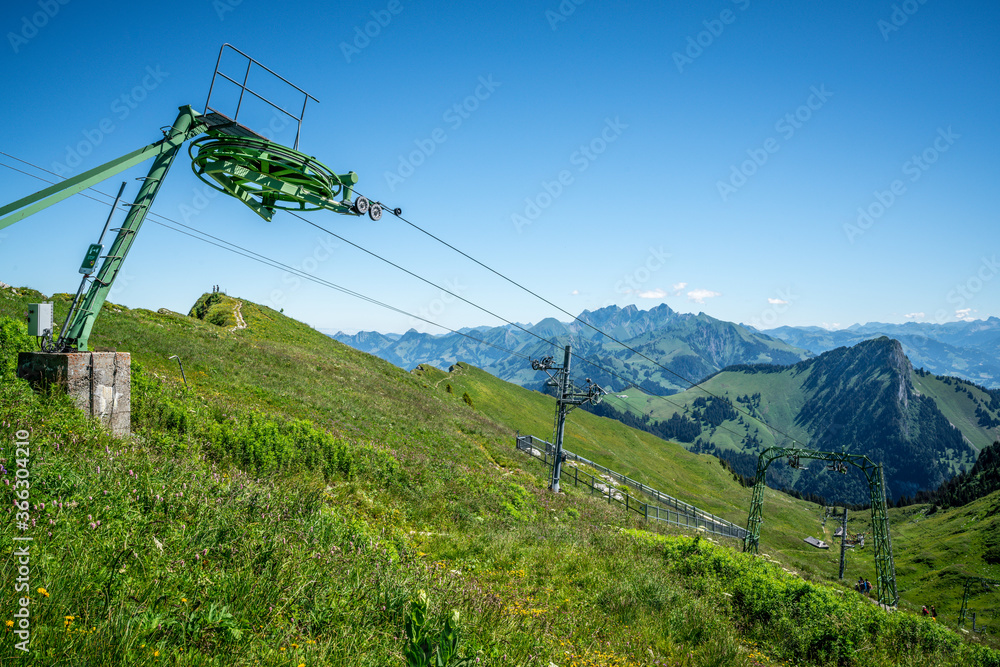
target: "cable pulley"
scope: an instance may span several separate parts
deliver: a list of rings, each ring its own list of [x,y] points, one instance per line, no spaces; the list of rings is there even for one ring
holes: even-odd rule
[[[360,216],[366,213],[374,220],[381,218],[382,206],[375,207],[366,198],[359,196],[352,201],[353,187],[358,181],[357,173],[337,174],[314,158],[293,149],[261,139],[212,133],[192,142],[189,147],[194,173],[204,182],[215,189],[239,199],[266,220],[271,220],[276,210],[307,211],[326,209],[342,214]]]

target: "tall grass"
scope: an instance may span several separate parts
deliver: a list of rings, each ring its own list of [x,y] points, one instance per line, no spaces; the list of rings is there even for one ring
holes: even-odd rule
[[[374,360],[369,367],[349,353],[323,361],[294,347],[285,356],[342,366],[360,383],[339,405],[347,414],[294,405],[286,398],[243,399],[237,390],[282,385],[240,385],[237,378],[187,392],[149,358],[133,367],[133,437],[115,440],[57,395],[38,395],[18,379],[0,381],[0,465],[14,469],[10,447],[18,430],[31,432],[31,655],[18,652],[6,627],[0,662],[35,665],[406,665],[419,647],[442,656],[445,645],[455,646],[454,664],[611,667],[663,665],[998,665],[996,653],[965,642],[929,620],[888,614],[866,601],[803,580],[723,545],[632,522],[614,507],[568,487],[558,496],[546,491],[541,467],[511,451],[505,429],[455,397],[443,402],[434,391]],[[22,534],[11,519],[0,526],[0,621],[14,620],[12,537]],[[275,374],[284,362],[244,346],[242,361]],[[198,345],[213,349],[210,329]],[[0,473],[6,498],[11,475]],[[155,341],[158,329],[147,327],[144,334]],[[256,315],[246,308],[252,334]],[[262,349],[268,339],[249,339]]]

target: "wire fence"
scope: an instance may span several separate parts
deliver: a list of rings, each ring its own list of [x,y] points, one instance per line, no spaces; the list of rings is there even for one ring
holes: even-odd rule
[[[720,536],[743,540],[747,533],[746,529],[681,501],[610,469],[563,449],[564,460],[583,464],[596,470],[605,477],[599,477],[576,466],[564,468],[560,480],[564,484],[572,481],[574,485],[588,487],[592,495],[597,494],[607,497],[609,503],[617,503],[623,506],[627,512],[634,512],[647,520],[654,520],[705,531]],[[516,448],[551,467],[554,463],[555,446],[537,437],[517,435]],[[613,486],[611,480],[632,488],[656,502],[644,502]]]

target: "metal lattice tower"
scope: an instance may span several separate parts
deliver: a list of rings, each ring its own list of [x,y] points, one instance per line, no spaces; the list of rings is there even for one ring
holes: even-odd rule
[[[879,604],[895,606],[899,603],[884,490],[884,475],[882,465],[874,463],[867,456],[837,452],[826,452],[794,448],[772,447],[763,451],[759,456],[747,525],[747,535],[744,542],[744,552],[758,553],[766,470],[774,460],[787,456],[791,465],[798,467],[801,459],[829,461],[833,470],[846,473],[846,463],[862,469],[869,484],[872,513],[872,527],[876,570],[875,583]]]
[[[1000,581],[986,578],[976,577],[967,577],[964,583],[963,598],[961,608],[959,614],[958,626],[963,625],[968,611],[968,603],[971,596],[973,587],[977,584],[982,585],[985,589],[990,589],[994,587],[1000,587]],[[975,621],[972,626],[975,630]]]

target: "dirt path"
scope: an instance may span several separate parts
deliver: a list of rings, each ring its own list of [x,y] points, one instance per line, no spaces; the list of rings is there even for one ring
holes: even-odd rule
[[[434,387],[438,388],[441,383],[451,379],[451,378],[460,376],[460,375],[464,374],[464,369],[456,364],[452,366],[457,369],[454,372],[450,371],[447,376],[441,379],[434,383]]]
[[[236,321],[236,325],[228,331],[232,332],[238,330],[247,328],[246,322],[243,318],[241,311],[242,303],[241,301],[237,301],[236,305],[234,308],[234,314]]]

